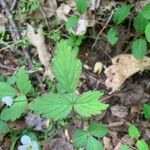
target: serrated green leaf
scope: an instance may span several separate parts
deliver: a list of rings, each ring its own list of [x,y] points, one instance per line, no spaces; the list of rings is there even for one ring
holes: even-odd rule
[[[136,31],[136,32],[140,33],[144,33],[147,25],[149,23],[147,19],[145,19],[141,13],[137,13],[139,14],[134,18],[134,24],[133,24]]]
[[[147,144],[144,140],[138,140],[136,144],[136,145],[138,149],[139,150],[149,150],[149,148]]]
[[[88,134],[87,132],[79,129],[75,130],[75,132],[73,134],[73,144],[75,148],[80,148],[85,146],[87,140]]]
[[[2,97],[7,96],[12,96],[12,97],[16,96],[17,92],[16,91],[13,87],[8,84],[4,82],[0,82],[0,101]]]
[[[139,138],[140,134],[138,130],[134,125],[130,125],[128,131],[128,132],[130,136],[131,137],[137,139]]]
[[[108,41],[111,45],[115,45],[118,40],[118,35],[117,37],[118,34],[116,29],[112,28],[110,28],[107,33],[107,39]]]
[[[7,79],[7,83],[11,85],[15,84],[17,79],[15,75],[12,76],[11,76]]]
[[[88,130],[91,135],[97,137],[103,137],[107,134],[108,130],[104,124],[95,122],[94,120],[90,125]]]
[[[119,149],[120,150],[131,150],[128,146],[124,145],[121,145]]]
[[[145,30],[145,34],[148,42],[150,42],[150,23],[148,24],[147,25]]]
[[[18,71],[16,76],[17,78],[16,82],[17,86],[21,93],[26,94],[29,92],[30,92],[32,86],[30,81],[29,78],[29,77],[24,68],[25,67],[21,67]]]
[[[79,20],[79,17],[77,16],[73,16],[69,17],[66,23],[66,29],[69,31],[74,27],[76,26]]]
[[[52,94],[48,94],[42,95],[43,96],[36,98],[33,102],[32,101],[29,105],[30,110],[34,111],[35,113],[40,114],[48,118],[52,118],[54,120],[60,120],[64,118],[69,114],[72,109],[72,104],[71,100],[70,100],[65,96],[59,94],[55,94],[51,93]]]
[[[150,104],[144,104],[143,110],[144,112],[144,116],[146,119],[150,119]]]
[[[86,150],[103,150],[103,144],[99,141],[94,138],[95,137],[89,136],[87,141],[86,144]]]
[[[72,53],[71,47],[68,45],[66,41],[61,41],[58,45],[56,51],[56,53],[53,59],[52,60],[52,68],[54,75],[58,81],[61,86],[68,92],[73,93],[75,91],[78,84],[79,78],[81,73],[82,65],[80,61],[75,57],[75,53]]]
[[[10,129],[7,124],[7,123],[0,120],[0,134],[6,133],[10,131]]]
[[[113,17],[113,21],[115,24],[119,24],[123,22],[128,15],[130,11],[131,7],[131,5],[127,4],[129,5],[125,4],[121,5],[123,6],[118,7],[114,13]]]
[[[137,59],[142,59],[144,55],[145,56],[147,52],[147,44],[145,40],[143,39],[135,39],[137,40],[133,41],[132,48],[132,55]]]
[[[76,4],[77,10],[80,14],[82,14],[86,12],[88,7],[88,1],[86,0],[76,0]]]
[[[87,117],[93,115],[99,114],[102,110],[104,110],[109,106],[106,104],[100,103],[99,99],[101,95],[102,97],[103,93],[101,93],[98,91],[90,91],[85,93],[84,93],[80,96],[79,97],[76,101],[74,105],[74,109],[81,115]]]
[[[0,117],[0,119],[6,121],[10,120],[14,121],[20,117],[25,110],[25,108],[27,104],[27,100],[25,95],[21,95],[19,96],[14,100],[14,104],[10,107],[4,108],[5,109],[1,112]]]
[[[142,10],[141,13],[144,17],[144,18],[149,19],[150,19],[150,3],[149,3],[145,5]]]

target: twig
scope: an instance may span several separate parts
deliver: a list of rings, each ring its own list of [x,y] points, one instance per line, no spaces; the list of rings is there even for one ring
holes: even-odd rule
[[[98,34],[94,43],[92,46],[91,50],[93,50],[93,49],[98,41],[98,37],[100,36],[107,26],[111,19],[114,13],[113,9],[111,13],[111,14],[104,26],[100,31]]]
[[[13,0],[12,4],[11,5],[10,11],[12,12],[15,8],[17,3],[17,0]]]

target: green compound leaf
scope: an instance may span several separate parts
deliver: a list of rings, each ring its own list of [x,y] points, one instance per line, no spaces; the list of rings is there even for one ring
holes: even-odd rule
[[[85,131],[78,129],[73,133],[73,144],[75,148],[79,148],[84,147],[87,141],[88,135],[89,134]]]
[[[12,97],[16,96],[17,93],[16,90],[7,83],[3,82],[0,82],[0,101],[2,97],[7,96],[12,96]]]
[[[149,19],[150,19],[150,3],[149,3],[145,5],[142,10],[141,13],[144,17],[144,18]]]
[[[147,144],[144,140],[138,140],[136,144],[136,145],[138,149],[139,150],[149,150],[149,148]]]
[[[94,138],[95,137],[89,136],[87,141],[86,144],[86,150],[103,150],[103,144],[99,141]]]
[[[134,125],[130,125],[128,131],[128,132],[130,136],[131,137],[137,139],[139,138],[140,134],[138,130]]]
[[[76,26],[79,20],[79,17],[77,16],[73,16],[69,17],[66,23],[66,29],[69,31],[74,27]]]
[[[144,104],[143,111],[144,109],[144,116],[146,119],[150,119],[150,104]]]
[[[142,59],[144,55],[145,56],[147,52],[147,44],[145,40],[143,39],[137,39],[133,42],[132,47],[132,55],[137,59]]]
[[[113,20],[114,23],[118,25],[119,24],[123,22],[128,15],[130,11],[131,7],[131,5],[123,4],[122,6],[118,7],[114,13]]]
[[[64,118],[69,114],[72,109],[72,102],[70,102],[74,100],[69,100],[67,96],[66,98],[66,95],[55,94],[51,93],[53,94],[49,94],[41,95],[43,96],[36,98],[33,102],[32,101],[29,105],[30,110],[34,111],[35,113],[40,114],[48,118],[52,118],[54,120],[60,120]]]
[[[30,93],[30,91],[32,87],[31,83],[29,79],[29,77],[24,68],[25,67],[21,67],[18,71],[16,76],[17,78],[16,83],[18,88],[22,94],[27,94],[29,91]]]
[[[10,131],[10,129],[7,124],[7,123],[0,120],[0,134],[2,134],[6,133]]]
[[[124,145],[121,145],[119,149],[120,150],[131,150],[128,146]]]
[[[79,97],[76,101],[74,105],[74,108],[80,115],[88,117],[89,116],[93,115],[100,114],[101,111],[106,109],[109,106],[106,104],[104,104],[99,101],[100,96],[104,95],[102,94],[104,93],[100,93],[99,91],[91,91],[84,93],[80,96]]]
[[[145,30],[145,34],[148,42],[150,43],[150,23],[148,24],[147,25]]]
[[[80,14],[82,14],[86,12],[88,7],[88,1],[86,0],[76,0],[76,4],[77,10]]]
[[[108,42],[112,45],[115,45],[116,44],[118,40],[118,35],[117,37],[118,33],[117,30],[113,28],[110,28],[107,33],[107,38]]]
[[[94,120],[90,125],[88,131],[92,136],[99,137],[103,137],[107,134],[108,130],[104,124],[95,122]]]
[[[14,121],[20,117],[25,110],[25,108],[27,104],[27,100],[25,95],[21,95],[19,96],[14,100],[14,104],[9,108],[8,107],[3,110],[0,115],[0,119],[6,121],[10,120],[13,121]]]
[[[58,81],[59,83],[62,87],[64,89],[68,92],[73,93],[75,91],[78,84],[79,78],[81,73],[82,65],[79,59],[77,59],[75,53],[72,53],[72,49],[71,48],[67,43],[66,41],[61,41],[58,45],[56,51],[56,53],[53,59],[52,60],[52,68],[54,75]]]
[[[139,14],[134,18],[134,24],[133,24],[136,31],[136,32],[141,33],[141,34],[145,32],[146,27],[149,22],[147,19],[145,19],[141,13],[137,13]]]

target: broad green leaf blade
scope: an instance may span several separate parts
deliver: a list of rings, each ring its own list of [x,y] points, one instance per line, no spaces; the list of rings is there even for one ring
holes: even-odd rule
[[[108,130],[104,124],[95,122],[94,120],[90,125],[88,130],[91,135],[97,137],[103,137],[107,134]]]
[[[87,142],[88,134],[87,132],[79,129],[75,130],[75,132],[73,134],[73,144],[75,148],[81,148],[85,146],[86,142]]]
[[[75,112],[76,110],[80,115],[88,117],[89,116],[93,115],[100,114],[101,111],[106,109],[108,106],[109,105],[105,104],[99,102],[99,97],[103,95],[103,93],[101,93],[98,91],[91,91],[84,93],[80,96],[79,97],[76,101],[74,105]]]
[[[139,138],[140,134],[138,130],[134,125],[130,125],[128,129],[128,134],[129,132],[130,137],[137,139]]]
[[[136,32],[141,33],[141,34],[145,32],[146,27],[149,22],[147,19],[145,19],[141,13],[137,13],[139,14],[134,18],[134,24],[133,24],[136,31]]]
[[[66,29],[69,31],[74,27],[76,26],[79,20],[79,17],[77,16],[73,16],[69,17],[66,23]]]
[[[128,146],[124,145],[121,145],[119,149],[120,150],[131,150]]]
[[[116,29],[112,28],[110,28],[107,33],[107,38],[108,42],[112,45],[115,45],[116,44],[118,40],[118,35],[117,37],[118,34]]]
[[[114,23],[118,25],[119,24],[123,22],[128,15],[130,11],[131,7],[131,5],[123,4],[122,6],[118,7],[114,13],[113,20]]]
[[[10,129],[7,124],[7,123],[0,120],[0,134],[6,133],[10,131]]]
[[[15,100],[14,104],[9,108],[8,107],[3,110],[0,115],[0,119],[3,120],[7,121],[9,120],[14,121],[20,117],[25,110],[25,108],[27,104],[27,100],[25,96],[26,95],[22,95],[18,96]]]
[[[145,33],[146,37],[148,42],[150,42],[150,23],[146,26]]]
[[[76,0],[76,4],[77,10],[80,14],[82,14],[86,12],[88,7],[88,0]]]
[[[139,150],[149,150],[148,144],[143,140],[138,140],[136,144],[136,145],[138,149]]]
[[[21,67],[18,71],[16,77],[17,75],[17,78],[16,83],[18,88],[22,94],[27,94],[29,91],[30,93],[30,91],[32,87],[31,83],[29,79],[29,77],[24,68],[25,67]]]
[[[146,119],[150,119],[150,104],[144,104],[143,111],[144,109],[144,116]]]
[[[63,89],[70,93],[73,93],[75,91],[78,84],[79,79],[81,72],[82,66],[80,60],[77,59],[75,55],[76,54],[72,52],[71,48],[67,43],[66,41],[61,41],[58,45],[56,51],[56,53],[53,59],[52,60],[52,68],[54,75]]]
[[[89,136],[87,141],[86,144],[86,150],[103,150],[103,144],[99,141],[94,138],[95,137]]]
[[[142,59],[144,55],[145,56],[147,52],[147,44],[145,40],[143,39],[135,39],[137,40],[133,41],[132,48],[132,55],[137,59]]]
[[[16,96],[17,93],[15,89],[8,84],[4,82],[0,82],[0,101],[2,97],[7,96],[12,96],[12,97]]]
[[[145,18],[150,20],[150,3],[149,3],[145,5],[142,10],[141,13],[144,17]]]
[[[59,120],[63,119],[69,114],[72,109],[72,107],[71,100],[70,100],[64,96],[59,94],[55,94],[51,93],[53,94],[46,94],[42,96],[37,98],[32,102],[29,105],[30,110],[34,111],[35,113],[40,114],[48,118],[52,118],[54,120]]]

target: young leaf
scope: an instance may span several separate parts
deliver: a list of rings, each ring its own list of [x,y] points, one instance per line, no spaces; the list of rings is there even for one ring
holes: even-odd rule
[[[121,145],[119,149],[120,150],[131,150],[128,146],[124,145]]]
[[[7,124],[7,123],[0,120],[0,134],[6,133],[10,131],[10,129]]]
[[[150,19],[150,3],[149,3],[145,5],[142,10],[141,13],[144,17],[144,18],[149,19]]]
[[[74,27],[76,26],[79,20],[79,17],[77,16],[73,16],[69,17],[66,23],[66,29],[69,31]]]
[[[68,92],[73,93],[75,90],[77,86],[81,72],[82,65],[81,64],[80,60],[77,59],[74,52],[73,54],[71,48],[66,41],[62,41],[58,44],[54,58],[52,60],[52,69],[55,76],[59,83],[62,87],[63,88]]]
[[[108,131],[109,130],[105,127],[106,126],[101,123],[98,123],[94,121],[94,122],[91,123],[88,130],[91,135],[97,137],[102,137],[106,135]]]
[[[89,134],[85,131],[78,129],[73,133],[73,144],[75,148],[79,148],[84,147],[87,141],[88,135]]]
[[[38,114],[42,114],[44,116],[48,118],[52,118],[54,120],[60,120],[66,117],[70,112],[72,108],[72,104],[71,100],[70,100],[65,96],[59,94],[55,94],[51,93],[52,94],[48,94],[42,95],[43,96],[37,98],[32,102],[29,104],[30,111],[31,110]]]
[[[145,40],[143,39],[137,39],[133,42],[132,47],[132,54],[136,59],[140,59],[144,57],[142,56],[145,56],[147,52],[147,44]]]
[[[88,1],[86,0],[76,0],[76,4],[77,10],[80,14],[82,14],[86,12],[88,7]]]
[[[0,82],[0,99],[1,101],[2,97],[6,96],[10,96],[14,97],[17,93],[15,89],[8,84],[4,82]]]
[[[84,116],[88,116],[86,117],[93,115],[99,114],[102,110],[105,110],[108,106],[109,105],[105,104],[99,102],[99,97],[102,96],[102,93],[101,93],[97,91],[91,91],[84,93],[80,96],[79,97],[76,101],[74,105],[74,109],[81,115]]]
[[[134,24],[133,24],[136,31],[136,32],[141,33],[141,34],[145,32],[146,27],[149,22],[147,19],[145,19],[141,13],[137,13],[139,14],[134,18]]]
[[[30,92],[32,86],[30,81],[29,78],[29,77],[24,68],[25,67],[21,67],[18,71],[16,77],[17,75],[17,78],[16,83],[18,88],[22,94],[28,94],[26,93]]]
[[[27,104],[27,100],[25,96],[26,95],[21,95],[17,97],[14,101],[15,101],[13,105],[12,106],[8,108],[8,107],[3,110],[0,115],[0,119],[6,121],[10,120],[13,121],[14,121],[21,116],[24,111]]]
[[[136,144],[136,145],[138,149],[139,150],[149,150],[149,148],[147,144],[144,140],[138,140]]]
[[[131,137],[137,139],[139,138],[140,134],[138,130],[134,125],[130,125],[128,131],[128,132],[130,136]]]
[[[146,119],[150,119],[150,104],[144,104],[143,111],[144,109],[144,115]]]
[[[150,23],[146,26],[145,33],[146,37],[148,42],[150,42]]]
[[[110,28],[107,33],[107,39],[108,41],[111,45],[115,45],[118,40],[118,38],[117,34],[118,34],[116,29]]]
[[[131,5],[123,4],[122,6],[118,7],[114,13],[113,20],[114,23],[118,25],[119,24],[123,22],[128,15],[130,11],[131,7]]]
[[[86,144],[86,150],[103,150],[103,144],[99,141],[94,138],[95,137],[89,136],[87,141]]]

